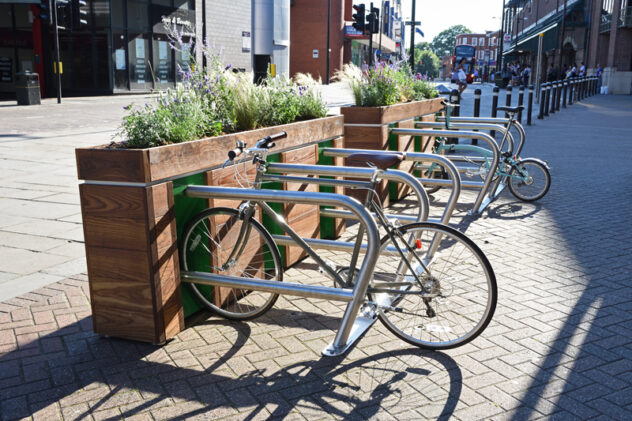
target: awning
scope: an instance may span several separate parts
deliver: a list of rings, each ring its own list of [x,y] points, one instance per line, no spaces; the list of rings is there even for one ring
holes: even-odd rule
[[[543,51],[547,51],[556,48],[558,39],[558,29],[559,22],[550,24],[542,29],[536,30],[530,35],[525,38],[521,39],[513,46],[508,50],[503,52],[503,56],[508,55],[513,55],[525,53],[537,53],[538,49],[538,39],[541,33],[543,36]]]

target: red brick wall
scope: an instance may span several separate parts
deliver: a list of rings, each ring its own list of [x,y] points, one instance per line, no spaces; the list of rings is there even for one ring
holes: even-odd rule
[[[290,71],[291,75],[298,73],[309,73],[315,78],[321,77],[324,82],[326,78],[327,14],[327,0],[296,0],[291,8],[290,23]],[[343,60],[344,22],[343,17],[345,0],[331,0],[330,63],[330,76],[342,67]],[[313,58],[314,49],[319,49],[319,58]]]

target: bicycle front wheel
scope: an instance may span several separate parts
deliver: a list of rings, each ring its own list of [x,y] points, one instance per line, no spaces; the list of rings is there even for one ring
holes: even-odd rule
[[[551,177],[548,168],[539,160],[528,158],[518,162],[510,173],[508,187],[512,194],[520,200],[529,202],[537,200],[543,197],[549,190],[551,182]]]
[[[369,299],[376,303],[379,318],[390,331],[408,343],[427,349],[449,349],[468,343],[480,334],[491,321],[497,303],[497,287],[494,273],[489,262],[483,253],[468,237],[456,230],[441,224],[425,222],[406,225],[400,228],[401,235],[387,236],[382,239],[380,256],[376,265],[372,284],[369,290]]]
[[[180,255],[182,268],[186,271],[195,271],[249,278],[254,278],[281,281],[283,275],[279,251],[267,230],[256,219],[251,219],[246,222],[240,218],[238,210],[219,207],[205,210],[191,220],[184,232]],[[278,294],[266,292],[223,287],[210,288],[202,285],[190,284],[192,290],[197,297],[207,308],[228,319],[245,320],[260,316],[271,308],[278,298]],[[239,234],[244,223],[248,224],[241,239]]]

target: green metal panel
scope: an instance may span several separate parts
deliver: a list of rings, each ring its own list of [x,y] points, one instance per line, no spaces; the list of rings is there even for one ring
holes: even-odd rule
[[[335,218],[325,217],[320,216],[320,232],[321,238],[327,239],[331,239],[335,238]],[[317,163],[320,165],[334,165],[334,157],[328,157],[323,155],[322,148],[329,148],[333,147],[333,140],[328,140],[330,141],[323,142],[318,145],[318,159]],[[319,191],[325,193],[335,193],[334,187],[330,186],[323,186],[319,186]],[[320,206],[321,209],[334,208],[331,206]],[[318,176],[321,178],[333,178],[335,177]]]
[[[206,199],[190,198],[184,195],[185,189],[190,185],[206,185],[205,173],[197,174],[173,180],[174,205],[178,242],[179,244],[186,226],[189,221],[196,215],[207,207]],[[195,297],[188,284],[182,283],[182,295],[184,316],[187,317],[202,309],[202,306]],[[200,286],[199,289],[205,291],[209,298],[212,296],[211,287]],[[210,266],[210,262],[199,261],[195,263],[202,265],[206,263]]]
[[[392,129],[397,127],[397,123],[390,123],[389,126],[388,149],[392,151],[398,151],[398,140],[399,140],[397,135],[392,134]],[[397,201],[397,183],[389,182],[388,181],[389,197],[391,201]]]

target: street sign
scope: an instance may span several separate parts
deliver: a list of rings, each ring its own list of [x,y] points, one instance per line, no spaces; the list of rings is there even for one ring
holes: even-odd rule
[[[381,56],[382,53],[380,49],[377,49],[375,52],[375,53],[377,56]]]
[[[313,49],[313,58],[318,58],[319,56],[319,50],[317,49]]]

